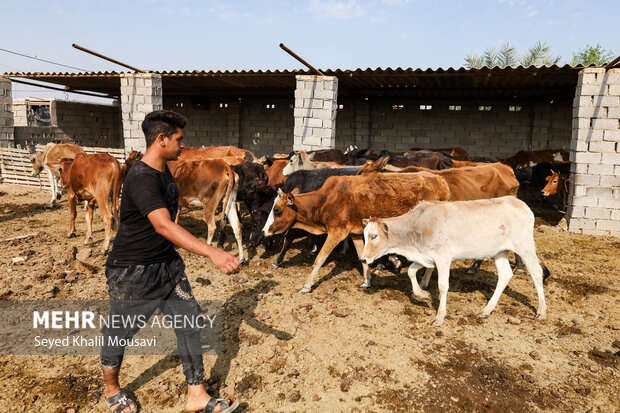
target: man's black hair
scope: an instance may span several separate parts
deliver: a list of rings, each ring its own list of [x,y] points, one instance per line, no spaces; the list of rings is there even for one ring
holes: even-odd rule
[[[187,123],[187,119],[182,115],[172,111],[166,110],[159,110],[148,113],[141,125],[141,127],[145,137],[147,148],[150,147],[160,133],[161,133],[170,138],[177,131],[177,127],[183,129]]]

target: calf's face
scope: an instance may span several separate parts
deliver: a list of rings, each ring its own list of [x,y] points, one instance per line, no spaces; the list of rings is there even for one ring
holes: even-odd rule
[[[40,174],[42,172],[43,168],[43,154],[41,153],[31,154],[30,159],[32,166],[32,176],[36,176]]]
[[[280,190],[278,190],[278,195],[275,200],[273,207],[267,219],[267,221],[263,229],[263,234],[266,236],[270,236],[274,234],[285,232],[293,223],[296,215],[295,199],[293,193],[284,193]]]
[[[556,194],[558,190],[559,180],[559,173],[557,172],[553,172],[552,170],[552,175],[549,176],[545,178],[547,182],[546,186],[541,190],[544,196],[550,196]]]
[[[364,232],[364,247],[361,259],[362,263],[371,264],[377,259],[386,254],[388,250],[387,246],[388,242],[389,229],[386,223],[379,219],[378,220],[370,219],[372,220],[365,219],[361,222],[365,225]]]

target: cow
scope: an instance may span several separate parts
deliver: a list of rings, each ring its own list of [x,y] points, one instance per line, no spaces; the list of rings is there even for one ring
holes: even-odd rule
[[[133,150],[132,151],[128,156],[125,161],[124,165],[121,166],[123,170],[125,177],[129,171],[138,161],[142,159],[143,155],[140,151]]]
[[[363,247],[362,230],[362,219],[373,217],[388,217],[398,215],[406,212],[422,200],[446,200],[450,197],[449,187],[443,178],[430,173],[417,173],[415,174],[373,174],[364,176],[335,176],[328,178],[321,189],[301,195],[296,189],[290,193],[284,193],[280,190],[263,230],[265,236],[282,233],[291,228],[299,228],[316,235],[327,233],[327,238],[315,260],[312,272],[301,290],[302,294],[310,292],[321,267],[335,246],[350,236],[360,257]],[[370,287],[370,279],[367,264],[362,264],[364,280],[361,287]]]
[[[310,151],[307,153],[310,160],[314,162],[334,162],[341,165],[345,165],[346,158],[345,154],[341,150],[337,149],[320,149],[322,150]]]
[[[47,165],[57,169],[61,176],[61,183],[67,191],[67,195],[71,222],[68,237],[75,237],[76,201],[87,201],[86,221],[87,225],[85,244],[92,242],[92,226],[93,214],[95,205],[99,206],[105,227],[105,236],[102,248],[103,254],[107,253],[109,247],[112,231],[116,229],[119,221],[119,202],[120,190],[124,176],[121,168],[117,160],[108,154],[91,154],[77,153],[74,159],[63,158],[58,162]],[[108,200],[112,195],[112,213],[108,208]]]
[[[48,143],[42,153],[35,153],[31,154],[30,159],[32,166],[32,176],[37,176],[45,169],[47,172],[50,184],[51,198],[50,203],[46,206],[52,207],[56,200],[60,199],[61,195],[59,187],[59,183],[61,176],[59,171],[55,168],[48,165],[59,163],[61,159],[74,159],[78,153],[84,153],[83,148],[77,145],[71,144],[64,144]]]
[[[211,244],[216,229],[215,213],[217,207],[222,201],[222,218],[220,230],[224,230],[224,216],[228,218],[237,242],[240,261],[244,262],[244,255],[240,222],[237,214],[236,201],[238,182],[238,177],[224,160],[211,159],[196,161],[179,160],[168,162],[168,166],[179,190],[179,207],[174,221],[178,223],[180,212],[182,207],[188,208],[192,205],[197,206],[202,206],[205,216],[205,220],[207,227],[206,243]]]
[[[236,146],[213,146],[209,147],[200,147],[202,148],[185,147],[178,159],[192,160],[215,159],[226,159],[229,163],[232,162],[240,163],[248,157],[254,162],[259,162],[258,160],[251,151],[235,147]]]
[[[551,170],[551,175],[547,176],[545,179],[547,183],[541,191],[544,197],[548,197],[553,195],[559,192],[562,203],[563,208],[567,208],[567,199],[568,189],[567,187],[570,182],[570,174],[558,172]]]
[[[554,170],[564,174],[570,173],[570,162],[561,162],[553,163],[543,162],[537,164],[532,167],[523,167],[515,169],[515,175],[520,183],[519,197],[527,201],[533,198],[538,204],[540,210],[542,209],[543,203],[546,198],[541,192],[548,182],[547,178],[551,175]]]
[[[511,157],[499,160],[503,163],[511,167],[515,170],[518,168],[528,167],[532,167],[542,162],[554,163],[555,162],[569,162],[569,153],[563,149],[547,149],[545,150],[529,151],[523,150],[519,151]]]
[[[360,167],[345,167],[340,168],[309,170],[300,170],[295,172],[288,177],[286,182],[279,189],[283,192],[288,193],[298,187],[298,193],[306,193],[314,191],[320,188],[330,176],[348,176],[355,175]],[[254,241],[256,247],[262,240],[262,230],[275,200],[275,196],[262,207],[253,215],[253,233],[250,238]],[[281,251],[276,260],[271,266],[271,268],[278,268],[282,263],[286,253],[294,240],[307,233],[300,229],[291,229],[286,233]],[[318,240],[313,237],[313,242],[316,247]]]
[[[414,151],[427,150],[435,152],[441,152],[451,157],[468,157],[469,153],[463,149],[459,147],[452,147],[448,148],[431,149],[421,148],[410,148],[410,151]]]
[[[334,168],[342,166],[338,163],[332,162],[313,162],[305,151],[300,151],[293,155],[290,159],[287,164],[282,171],[283,176],[287,176],[298,170],[312,170],[326,168]]]
[[[286,177],[283,173],[284,168],[289,164],[289,160],[275,160],[271,165],[265,168],[265,171],[268,177],[268,184],[273,186],[280,185],[286,181]]]
[[[446,202],[421,202],[409,212],[403,215],[391,218],[364,220],[364,246],[361,261],[367,264],[386,254],[399,253],[412,262],[408,270],[414,295],[427,300],[431,296],[418,285],[416,275],[417,269],[436,267],[438,274],[439,306],[433,326],[441,326],[445,318],[450,266],[452,260],[493,258],[498,272],[498,282],[492,297],[481,313],[481,317],[487,317],[494,310],[501,295],[513,275],[508,261],[508,252],[512,251],[522,257],[534,283],[538,296],[537,318],[542,321],[546,318],[546,304],[543,287],[543,268],[537,256],[533,233],[534,227],[534,215],[525,203],[512,196],[485,200]]]
[[[480,164],[475,166],[447,169],[439,171],[427,170],[423,168],[415,167],[408,167],[403,170],[410,172],[416,172],[421,171],[435,174],[444,178],[448,185],[450,190],[450,201],[461,201],[493,198],[510,195],[516,196],[519,188],[519,183],[510,167],[501,163],[494,163],[492,164]],[[368,163],[361,169],[359,173],[366,174],[374,172],[373,167],[381,168],[382,163],[378,162],[371,165]],[[472,273],[478,270],[482,262],[477,260],[467,272]],[[520,259],[516,257],[515,267],[518,273],[522,271],[522,265]],[[427,271],[426,276],[430,276],[432,269]]]
[[[369,160],[376,161],[380,156],[376,154],[369,149],[360,149],[356,146],[351,145],[344,153],[345,155],[345,165],[352,165],[350,166],[358,165],[362,165]]]
[[[434,170],[441,170],[455,167],[451,158],[442,152],[435,152],[427,150],[421,150],[414,152],[398,153],[383,151],[380,153],[381,157],[388,156],[388,164],[393,166],[402,168],[403,167],[416,166]]]

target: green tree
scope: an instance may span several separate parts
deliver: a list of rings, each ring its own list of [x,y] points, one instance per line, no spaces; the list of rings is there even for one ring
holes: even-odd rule
[[[551,52],[551,47],[545,42],[538,42],[520,57],[516,48],[508,43],[504,43],[497,51],[493,46],[488,46],[485,50],[482,56],[477,54],[468,54],[465,58],[465,64],[467,68],[472,68],[493,67],[498,66],[502,68],[520,65],[527,67],[532,66],[550,66],[559,62],[561,58],[560,56],[553,56]]]
[[[613,59],[614,55],[612,51],[604,49],[598,42],[596,46],[585,45],[586,47],[575,52],[571,61],[571,65],[574,66],[581,64],[582,65],[587,66],[591,64],[596,64],[597,66],[601,66],[609,62]]]

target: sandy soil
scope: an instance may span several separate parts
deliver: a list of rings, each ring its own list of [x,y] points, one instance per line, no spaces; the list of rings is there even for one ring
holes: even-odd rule
[[[620,412],[620,239],[567,233],[553,226],[560,218],[557,212],[547,211],[537,220],[536,237],[539,255],[553,274],[545,288],[549,318],[543,323],[535,319],[536,294],[529,275],[515,275],[491,317],[481,322],[477,317],[494,290],[496,278],[493,262],[486,262],[476,275],[466,275],[465,269],[472,261],[453,262],[445,325],[440,328],[431,327],[437,305],[436,277],[431,282],[432,303],[412,299],[410,284],[404,268],[399,276],[386,270],[374,277],[374,286],[365,292],[359,288],[361,267],[353,255],[335,252],[320,274],[324,276],[311,294],[298,294],[313,260],[303,239],[294,244],[282,269],[269,269],[277,251],[250,251],[251,261],[237,277],[220,273],[208,260],[182,252],[187,265],[187,273],[197,299],[221,299],[225,304],[224,354],[203,357],[210,393],[240,397],[243,412],[399,412],[422,411],[522,412],[527,411]],[[67,238],[68,212],[65,198],[52,210],[43,209],[48,193],[25,187],[0,185],[0,299],[107,299],[103,267],[105,258],[97,253],[104,235],[101,218],[96,211],[93,258],[85,264],[75,259],[73,248],[83,249],[84,211],[78,211],[77,238]],[[108,412],[102,400],[102,381],[96,356],[0,356],[0,410],[20,412]],[[178,412],[184,409],[186,387],[178,356],[130,356],[125,361],[120,384],[136,397],[144,412]],[[198,210],[182,216],[181,224],[202,237],[207,229]],[[37,234],[20,240],[1,241],[24,234]],[[225,249],[234,250],[234,238],[230,234]],[[12,264],[13,257],[28,257],[24,263]]]

